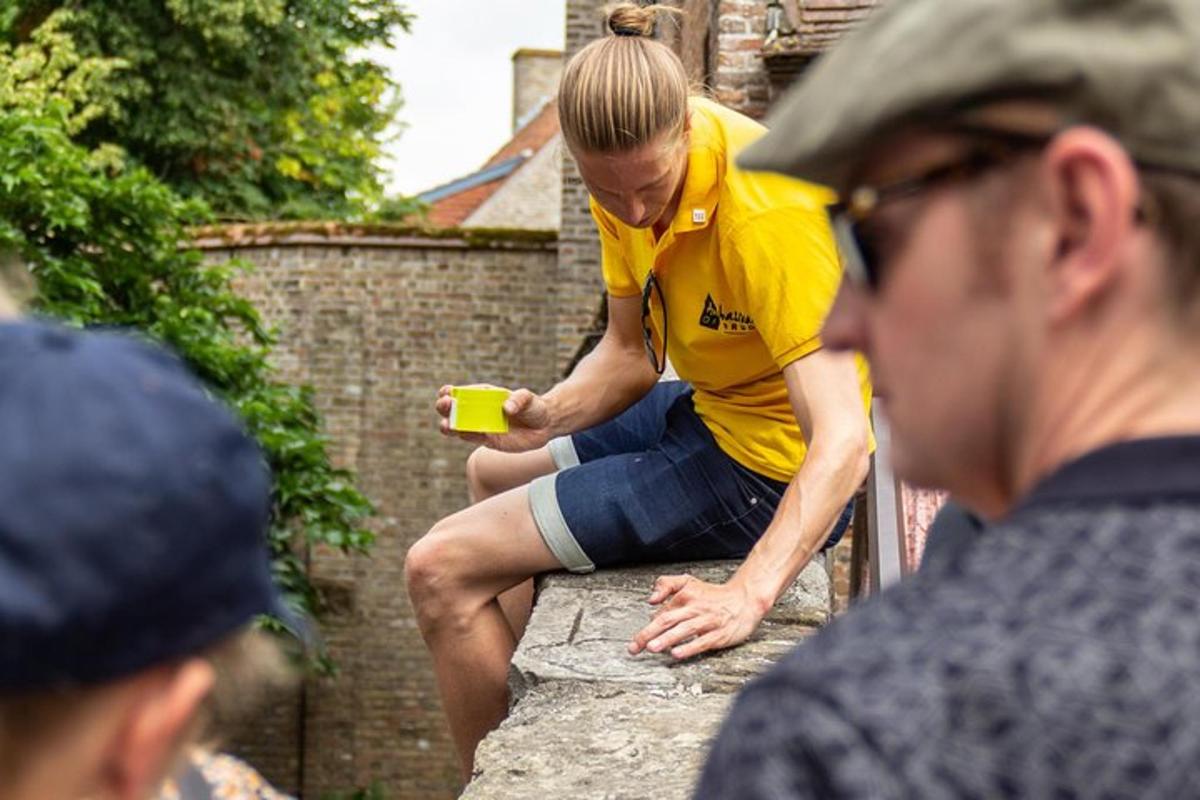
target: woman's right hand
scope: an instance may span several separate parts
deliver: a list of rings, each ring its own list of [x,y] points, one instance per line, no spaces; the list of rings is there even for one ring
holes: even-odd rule
[[[446,385],[439,388],[435,409],[441,418],[439,422],[441,434],[506,452],[523,452],[537,449],[547,444],[552,437],[550,426],[551,421],[549,406],[542,397],[527,389],[515,389],[506,400],[503,409],[509,423],[509,432],[502,434],[487,434],[455,431],[450,428],[449,419],[452,402],[450,394],[452,386]]]

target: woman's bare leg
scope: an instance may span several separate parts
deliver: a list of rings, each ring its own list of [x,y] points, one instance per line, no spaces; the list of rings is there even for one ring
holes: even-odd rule
[[[467,463],[467,478],[471,502],[475,504],[514,488],[526,485],[535,478],[555,472],[557,468],[547,448],[516,454],[506,453],[480,447],[471,454]],[[502,593],[497,599],[517,642],[522,638],[531,613],[534,595],[534,582],[531,578]]]
[[[497,597],[502,593],[529,582],[532,576],[562,567],[541,538],[530,509],[527,486],[522,486],[481,501],[443,520],[411,547],[406,559],[406,579],[420,629],[431,652],[440,694],[466,779],[472,772],[476,747],[483,737],[507,715],[508,698],[507,675],[517,639]]]

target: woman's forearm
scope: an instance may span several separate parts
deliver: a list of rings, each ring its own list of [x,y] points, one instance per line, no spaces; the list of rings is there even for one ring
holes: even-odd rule
[[[551,431],[554,436],[570,434],[611,419],[642,398],[655,384],[657,376],[649,364],[642,346],[623,345],[614,338],[606,335],[592,352],[583,359],[569,377],[543,395],[550,409]]]

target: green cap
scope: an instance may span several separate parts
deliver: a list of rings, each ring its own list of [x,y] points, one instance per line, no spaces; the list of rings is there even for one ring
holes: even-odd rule
[[[1059,112],[1065,123],[1095,125],[1115,135],[1136,160],[1157,166],[1200,173],[1200,0],[891,0],[817,62],[784,97],[767,122],[770,132],[744,152],[738,162],[744,169],[776,171],[845,190],[850,171],[872,143],[906,125],[935,122],[1005,99],[1044,99]]]

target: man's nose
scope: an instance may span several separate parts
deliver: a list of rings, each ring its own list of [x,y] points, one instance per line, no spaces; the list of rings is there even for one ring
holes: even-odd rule
[[[833,305],[824,323],[822,331],[822,341],[825,347],[835,351],[853,350],[863,352],[868,352],[865,299],[861,289],[853,286],[843,277]]]
[[[632,223],[636,223],[641,221],[645,215],[646,209],[645,203],[639,198],[635,196],[626,197],[625,206],[627,213],[627,219]]]

